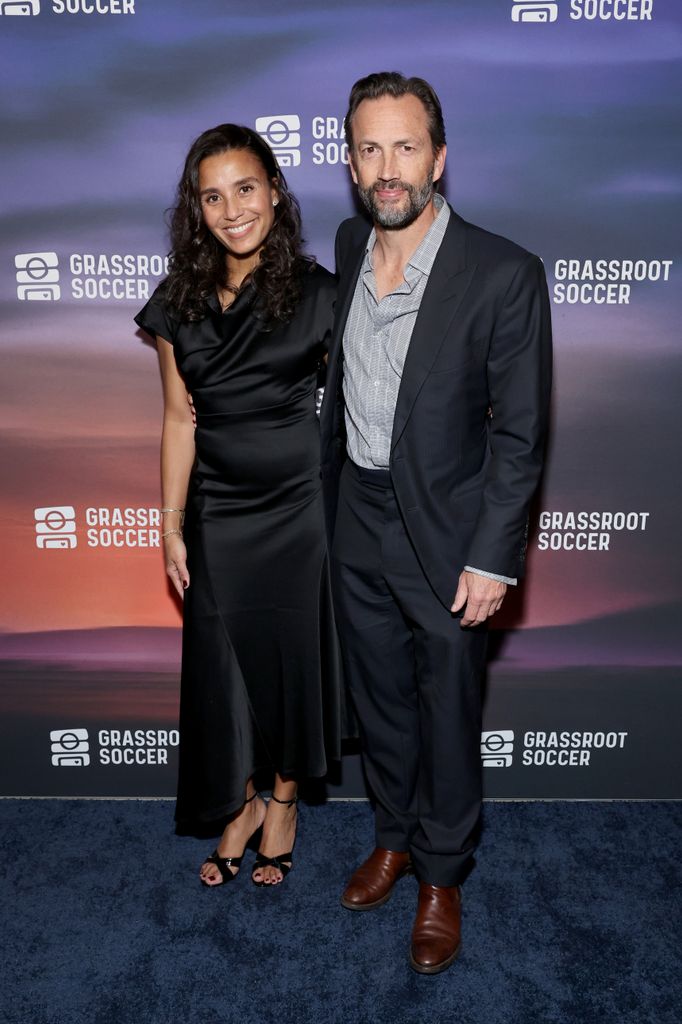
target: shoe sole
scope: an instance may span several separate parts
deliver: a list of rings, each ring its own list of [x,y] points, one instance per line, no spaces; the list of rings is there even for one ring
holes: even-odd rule
[[[431,975],[439,973],[446,970],[455,960],[458,956],[461,950],[461,942],[456,948],[450,957],[438,964],[434,965],[423,965],[417,962],[410,951],[409,956],[409,962],[412,969],[418,973]]]
[[[412,865],[408,865],[397,877],[395,881],[387,893],[378,900],[367,904],[356,904],[350,901],[345,900],[343,895],[340,899],[341,905],[346,909],[353,911],[371,911],[387,903],[391,896],[396,883],[402,878],[409,874],[413,874],[413,869]]]

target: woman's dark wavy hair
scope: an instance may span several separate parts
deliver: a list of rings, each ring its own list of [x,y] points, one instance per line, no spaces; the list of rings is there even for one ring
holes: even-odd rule
[[[171,251],[170,270],[166,282],[166,298],[183,320],[196,321],[206,317],[206,300],[214,294],[217,286],[228,287],[226,276],[226,250],[207,228],[203,219],[199,191],[199,165],[205,158],[233,150],[247,150],[257,157],[278,193],[274,222],[261,251],[259,263],[246,280],[253,285],[260,300],[257,307],[267,326],[290,320],[302,293],[303,275],[313,261],[304,255],[302,247],[300,208],[295,196],[290,192],[269,146],[260,135],[250,128],[233,124],[223,124],[202,133],[191,146],[177,190],[176,201],[170,216]]]

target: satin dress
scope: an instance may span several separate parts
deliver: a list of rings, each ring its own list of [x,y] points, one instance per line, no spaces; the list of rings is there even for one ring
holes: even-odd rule
[[[321,778],[340,755],[340,668],[332,608],[321,496],[319,430],[315,406],[318,364],[325,353],[331,332],[336,280],[318,265],[305,275],[304,294],[292,321],[267,332],[257,318],[254,291],[246,288],[223,313],[216,298],[209,302],[205,319],[182,323],[164,301],[162,284],[135,319],[140,327],[171,342],[179,370],[193,398],[196,411],[196,459],[190,482],[184,527],[190,582],[184,601],[177,822],[210,821],[232,813],[242,807],[247,779],[259,768],[273,768],[284,775]]]

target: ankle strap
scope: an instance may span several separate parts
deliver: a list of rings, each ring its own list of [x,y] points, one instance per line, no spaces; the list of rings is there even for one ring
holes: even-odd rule
[[[272,793],[270,798],[281,805],[291,806],[295,805],[298,801],[298,797],[297,795],[290,800],[281,800]]]
[[[258,796],[260,795],[259,791],[256,790],[251,796],[245,799],[244,803],[246,804],[252,801]]]

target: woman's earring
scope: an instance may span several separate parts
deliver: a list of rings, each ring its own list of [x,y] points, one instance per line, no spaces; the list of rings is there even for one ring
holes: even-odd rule
[[[276,207],[278,204],[279,199],[273,199],[272,203],[273,207]]]

